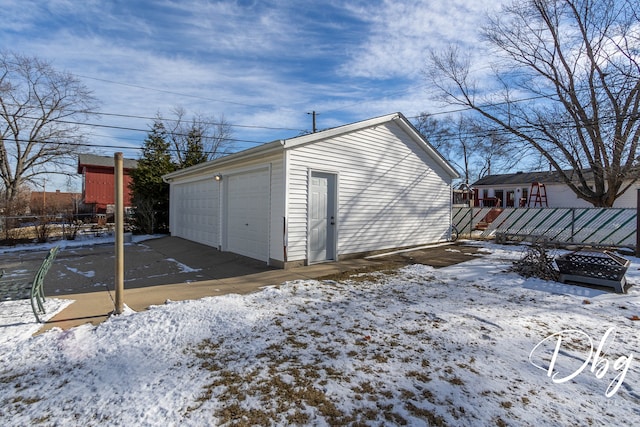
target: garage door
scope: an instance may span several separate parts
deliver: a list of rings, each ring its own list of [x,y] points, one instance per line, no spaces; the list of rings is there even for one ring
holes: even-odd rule
[[[174,185],[172,191],[172,235],[215,247],[220,244],[219,233],[219,184],[212,178],[198,181]]]
[[[269,206],[270,200],[269,196],[270,176],[269,169],[258,170],[229,176],[227,182],[227,250],[236,253],[268,262],[269,253],[268,248],[269,224]]]

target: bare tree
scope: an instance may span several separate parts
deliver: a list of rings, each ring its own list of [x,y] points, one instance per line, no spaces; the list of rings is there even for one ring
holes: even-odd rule
[[[478,152],[473,145],[478,141],[465,131],[467,127],[466,123],[461,116],[456,121],[450,117],[446,117],[439,119],[435,118],[431,114],[423,112],[416,118],[416,128],[428,142],[432,145],[453,165],[457,168],[462,171],[462,178],[464,183],[469,184],[471,172],[470,167],[471,158]]]
[[[517,144],[513,142],[509,135],[502,132],[497,132],[493,130],[487,130],[482,121],[472,120],[467,120],[466,131],[475,136],[476,140],[471,148],[476,152],[474,157],[473,170],[475,180],[485,176],[497,173],[505,173],[512,170],[520,164],[526,156],[531,161],[530,152],[526,147],[518,147],[514,149]]]
[[[427,141],[444,155],[446,153],[451,149],[451,143],[453,139],[453,133],[451,129],[451,120],[449,117],[437,118],[431,114],[426,112],[421,112],[416,118],[415,127],[418,131]]]
[[[226,155],[232,148],[232,129],[230,124],[225,120],[224,116],[217,117],[206,117],[198,113],[188,120],[186,110],[181,107],[175,107],[173,111],[173,118],[165,119],[159,116],[158,120],[167,128],[167,136],[177,163],[181,167],[191,166],[199,161],[208,161]]]
[[[484,38],[495,51],[494,75],[496,84],[489,96],[482,96],[480,86],[474,79],[470,62],[454,47],[443,53],[434,53],[427,74],[449,103],[468,107],[513,139],[535,149],[560,175],[577,196],[597,206],[609,206],[638,180],[638,145],[640,134],[640,24],[638,20],[640,5],[636,0],[527,0],[506,5],[499,15],[490,19],[483,31]]]
[[[96,107],[96,100],[85,86],[76,78],[70,74],[56,71],[46,61],[13,53],[0,52],[0,178],[4,186],[4,195],[8,205],[16,198],[23,183],[31,182],[39,175],[55,173],[66,173],[64,167],[72,163],[78,143],[85,141],[80,121]]]
[[[464,116],[451,117],[447,116],[438,120],[431,115],[423,112],[416,119],[416,128],[447,160],[461,171],[464,183],[470,184],[477,179],[493,172],[504,172],[516,164],[520,158],[520,153],[515,155],[507,149],[509,141],[504,134],[489,131],[476,121]]]

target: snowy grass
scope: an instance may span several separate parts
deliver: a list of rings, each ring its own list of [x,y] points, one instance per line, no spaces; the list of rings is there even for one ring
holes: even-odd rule
[[[186,302],[170,302],[143,312],[114,317],[97,327],[83,326],[66,331],[54,330],[32,338],[26,328],[19,339],[1,340],[0,415],[1,425],[163,425],[538,425],[624,425],[640,419],[639,362],[636,358],[640,342],[637,321],[631,320],[640,314],[640,292],[636,284],[626,295],[520,277],[507,271],[511,261],[522,256],[521,248],[486,244],[489,255],[441,270],[416,264],[394,272],[373,272],[335,281],[295,281],[245,296],[231,295]],[[572,380],[556,384],[546,375],[557,341],[544,339],[563,330],[580,330],[583,335],[566,333],[554,363],[559,378],[578,372]],[[610,327],[616,329],[608,337],[598,360],[580,371]],[[640,284],[640,260],[634,258],[627,277],[631,283]],[[611,397],[604,396],[609,385],[621,384]],[[621,376],[624,361],[629,369]]]
[[[1,336],[0,341],[1,349],[8,348],[19,343],[20,341],[29,340],[33,334],[37,333],[41,326],[35,319],[29,299],[13,301],[4,301],[0,303],[0,326]],[[46,314],[40,316],[43,321],[49,320],[73,302],[72,300],[55,299],[47,298],[44,304]]]

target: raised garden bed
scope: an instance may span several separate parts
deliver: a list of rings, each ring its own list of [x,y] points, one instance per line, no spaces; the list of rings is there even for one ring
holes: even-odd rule
[[[630,264],[630,261],[609,251],[589,251],[581,250],[562,255],[555,260],[559,270],[559,281],[565,283],[568,281],[602,286],[613,287],[617,293],[624,293],[626,282],[625,274]]]

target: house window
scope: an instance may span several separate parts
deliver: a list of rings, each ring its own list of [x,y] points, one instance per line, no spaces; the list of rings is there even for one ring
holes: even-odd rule
[[[526,207],[528,203],[528,189],[526,188],[522,188],[522,197],[520,198],[520,202],[519,206],[522,207]]]

